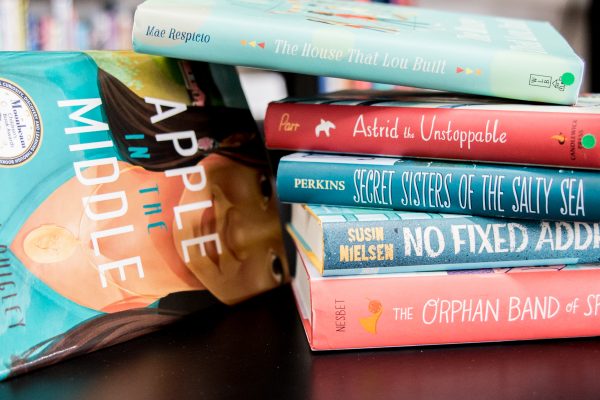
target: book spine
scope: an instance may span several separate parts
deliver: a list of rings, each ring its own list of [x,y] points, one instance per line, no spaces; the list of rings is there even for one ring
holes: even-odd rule
[[[153,2],[139,6],[135,14],[133,34],[133,48],[138,52],[236,65],[401,85],[559,104],[575,104],[582,78],[584,63],[574,54],[561,57],[546,54],[494,49],[486,44],[439,43],[433,40],[415,41],[414,37],[370,31],[354,24],[330,23],[327,19],[320,23],[307,19],[294,22],[276,15],[280,9],[248,14],[229,3],[222,8],[208,2],[200,4],[193,8]],[[540,35],[548,34],[562,40],[556,32],[539,24]],[[273,7],[286,6],[272,3]],[[510,29],[506,24],[501,29]]]
[[[444,275],[368,278],[342,278],[314,280],[309,282],[312,320],[302,318],[313,350],[326,350],[504,341],[593,336],[600,334],[600,298],[598,294],[600,270],[545,270],[537,272],[467,273]]]
[[[349,221],[341,223],[323,223],[323,276],[419,271],[437,271],[463,269],[498,268],[565,264],[600,263],[600,223],[509,220],[477,217],[467,218],[450,218],[391,220],[374,222],[362,221]]]
[[[265,137],[268,148],[328,152],[464,160],[505,163],[570,167],[577,168],[600,168],[600,146],[596,146],[596,137],[592,132],[600,132],[600,121],[597,114],[562,112],[540,112],[446,108],[433,108],[285,103],[270,103],[265,119]]]
[[[600,208],[595,206],[600,198],[600,175],[590,171],[501,166],[494,164],[465,164],[459,163],[414,161],[373,157],[325,156],[298,153],[281,159],[277,176],[278,195],[283,202],[397,209],[411,211],[450,213],[543,220],[600,221]]]
[[[27,1],[23,0],[0,0],[0,49],[5,50],[23,50],[26,45],[27,30],[26,27]]]

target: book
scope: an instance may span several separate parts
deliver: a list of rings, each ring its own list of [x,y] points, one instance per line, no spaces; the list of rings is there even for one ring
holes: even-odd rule
[[[23,50],[26,46],[27,34],[26,23],[27,17],[28,1],[24,0],[0,0],[0,49],[5,50]]]
[[[396,274],[322,277],[305,254],[299,250],[296,273],[292,285],[301,319],[312,350],[330,350],[489,342],[593,336],[600,335],[600,300],[598,295],[600,272],[599,266],[565,266],[438,272],[403,273]]]
[[[308,151],[476,161],[498,163],[522,164],[596,169],[600,168],[600,148],[597,135],[600,130],[600,96],[590,95],[580,97],[577,106],[535,105],[531,104],[503,102],[496,99],[480,97],[458,97],[452,94],[436,93],[415,93],[367,91],[356,91],[327,94],[310,99],[288,99],[270,103],[265,119],[265,137],[268,148]]]
[[[148,0],[137,8],[134,19],[133,48],[139,52],[221,63],[392,84],[559,104],[575,104],[582,79],[583,63],[557,31],[546,22],[447,12],[404,6],[340,0],[295,1],[267,0],[258,2],[253,0]]]
[[[504,219],[453,214],[440,214],[363,208],[337,207],[318,205],[293,204],[290,223],[288,229],[295,243],[309,258],[320,274],[325,276],[456,270],[566,264],[600,263],[600,225],[594,223],[559,221],[508,220]]]
[[[282,202],[396,209],[407,211],[436,212],[525,219],[579,221],[600,221],[600,210],[594,205],[600,197],[600,175],[593,171],[560,169],[537,167],[521,167],[498,164],[487,164],[435,161],[381,157],[315,154],[299,152],[284,156],[280,160],[277,173],[277,193]]]
[[[134,337],[172,321],[214,299],[226,304],[236,303],[286,282],[289,275],[278,212],[266,153],[255,123],[248,110],[234,69],[227,66],[185,62],[129,52],[99,52],[0,52],[0,180],[3,190],[0,212],[0,379]]]

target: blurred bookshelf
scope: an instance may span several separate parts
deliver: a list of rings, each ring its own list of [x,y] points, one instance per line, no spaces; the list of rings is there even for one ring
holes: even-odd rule
[[[0,0],[0,49],[5,50],[60,50],[99,49],[114,50],[131,48],[131,33],[134,9],[143,0],[122,0],[118,1],[106,0],[102,1],[88,0]]]

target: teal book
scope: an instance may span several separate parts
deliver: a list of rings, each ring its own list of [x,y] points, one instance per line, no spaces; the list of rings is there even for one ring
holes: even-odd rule
[[[598,223],[506,219],[453,214],[413,212],[368,208],[358,208],[300,204],[294,204],[288,230],[298,248],[309,257],[312,263],[323,276],[374,274],[459,270],[489,268],[507,268],[523,266],[537,267],[549,265],[595,263],[600,261],[600,228]]]
[[[310,74],[532,101],[562,104],[575,104],[583,77],[583,63],[560,34],[547,22],[457,13],[395,5],[341,0],[260,0],[147,0],[136,9],[133,33],[133,47],[139,52],[189,59]]]
[[[189,313],[220,302],[231,305],[284,283],[289,276],[272,181],[265,151],[256,126],[248,109],[235,70],[229,66],[188,62],[134,52],[0,52],[0,182],[3,188],[0,203],[0,380],[148,333]]]
[[[393,209],[406,211],[435,212],[540,220],[583,221],[600,221],[600,174],[591,171],[532,167],[518,167],[500,164],[482,164],[379,157],[295,153],[281,158],[277,174],[277,192],[282,202],[334,205],[356,207]]]

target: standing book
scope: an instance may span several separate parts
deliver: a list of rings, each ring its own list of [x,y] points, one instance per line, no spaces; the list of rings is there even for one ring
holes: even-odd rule
[[[567,264],[600,263],[600,225],[596,222],[540,221],[491,218],[454,214],[442,214],[363,208],[335,207],[316,205],[293,204],[291,221],[288,228],[297,246],[307,255],[320,273],[325,276],[361,274],[381,274],[399,272],[453,270]]]
[[[0,52],[0,180],[3,190],[0,214],[0,379],[139,336],[215,300],[232,304],[284,283],[289,275],[270,171],[259,134],[245,102],[235,70],[227,66],[185,62],[129,52]]]
[[[294,153],[281,158],[277,173],[277,188],[279,197],[283,202],[396,209],[407,211],[436,212],[541,220],[600,221],[600,209],[595,206],[600,198],[600,175],[594,171],[512,166],[497,164],[485,164],[419,160],[382,157],[329,155],[325,154]]]
[[[297,270],[292,286],[301,318],[312,350],[330,350],[526,340],[556,338],[595,336],[600,334],[600,267],[596,266],[496,269],[472,271],[407,273],[401,274],[321,277],[307,256],[299,251]]]
[[[307,99],[287,99],[269,104],[265,120],[265,137],[268,148],[336,153],[345,153],[505,163],[600,169],[600,95],[580,96],[577,106],[566,106],[513,103],[482,97],[457,97],[451,94],[357,91],[335,93]]]
[[[558,104],[575,104],[583,77],[583,63],[560,34],[548,23],[544,22],[438,11],[404,6],[340,0],[294,1],[272,0],[148,0],[136,10],[133,34],[133,46],[136,51],[173,57],[353,79]]]

